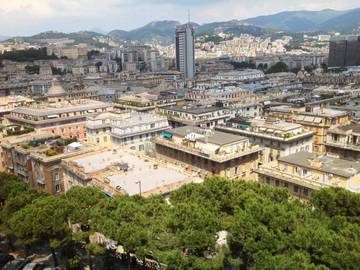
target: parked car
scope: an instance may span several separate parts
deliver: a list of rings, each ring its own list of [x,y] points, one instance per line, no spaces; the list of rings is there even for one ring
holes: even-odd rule
[[[29,259],[21,258],[22,259],[17,259],[10,261],[6,264],[5,265],[2,269],[3,270],[23,270],[24,266],[30,262],[30,260]]]
[[[22,269],[25,270],[43,270],[46,266],[42,264],[38,263],[29,263]]]

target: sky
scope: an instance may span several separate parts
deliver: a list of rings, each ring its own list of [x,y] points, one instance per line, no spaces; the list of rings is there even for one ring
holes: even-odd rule
[[[360,0],[232,0],[0,0],[0,35],[10,36],[21,35],[30,35],[51,30],[66,32],[71,32],[83,30],[100,30],[108,32],[115,29],[130,30],[144,25],[152,21],[161,20],[174,20],[186,23],[189,9],[191,14],[191,21],[202,23],[235,19],[243,19],[260,15],[266,15],[287,10],[318,10],[330,8],[343,10],[360,7]]]

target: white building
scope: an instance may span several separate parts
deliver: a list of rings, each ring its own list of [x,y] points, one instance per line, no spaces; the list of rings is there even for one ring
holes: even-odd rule
[[[170,128],[166,117],[152,114],[126,111],[114,111],[98,114],[97,116],[89,117],[86,122],[87,140],[91,143],[104,146],[124,146],[140,150],[141,151],[145,149],[150,139],[156,136],[161,132]]]

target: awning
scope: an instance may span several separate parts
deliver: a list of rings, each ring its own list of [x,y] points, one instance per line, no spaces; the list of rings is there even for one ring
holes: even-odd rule
[[[162,131],[161,134],[161,136],[165,137],[163,138],[168,138],[168,139],[172,138],[173,134],[170,132],[166,131]]]

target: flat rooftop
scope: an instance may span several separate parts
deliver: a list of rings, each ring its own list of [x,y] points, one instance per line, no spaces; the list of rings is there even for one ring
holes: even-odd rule
[[[89,153],[80,157],[75,157],[71,159],[76,165],[82,167],[84,172],[91,175],[96,178],[102,178],[108,180],[110,186],[116,189],[124,190],[127,194],[132,195],[139,194],[139,185],[138,181],[141,181],[141,189],[142,193],[152,192],[165,186],[173,186],[177,184],[190,181],[189,177],[182,173],[174,169],[165,167],[148,160],[142,159],[130,153],[119,150],[108,150]],[[123,166],[128,167],[127,171],[121,170]]]
[[[181,137],[185,137],[191,133],[195,133],[198,134],[203,135],[203,137],[198,139],[198,140],[218,145],[225,145],[241,141],[248,140],[248,138],[237,135],[235,135],[228,133],[212,130],[208,133],[207,132],[208,130],[201,128],[190,126],[185,126],[177,128],[166,131],[168,132]]]
[[[58,114],[74,112],[78,111],[93,110],[100,108],[107,108],[111,104],[98,101],[90,100],[82,99],[84,100],[79,100],[68,102],[50,103],[46,103],[36,104],[32,106],[26,107],[18,107],[12,111],[16,113],[29,115],[36,116],[45,116]]]
[[[167,110],[184,113],[195,114],[202,114],[214,112],[225,109],[227,109],[223,107],[211,106],[170,106],[163,109]]]

